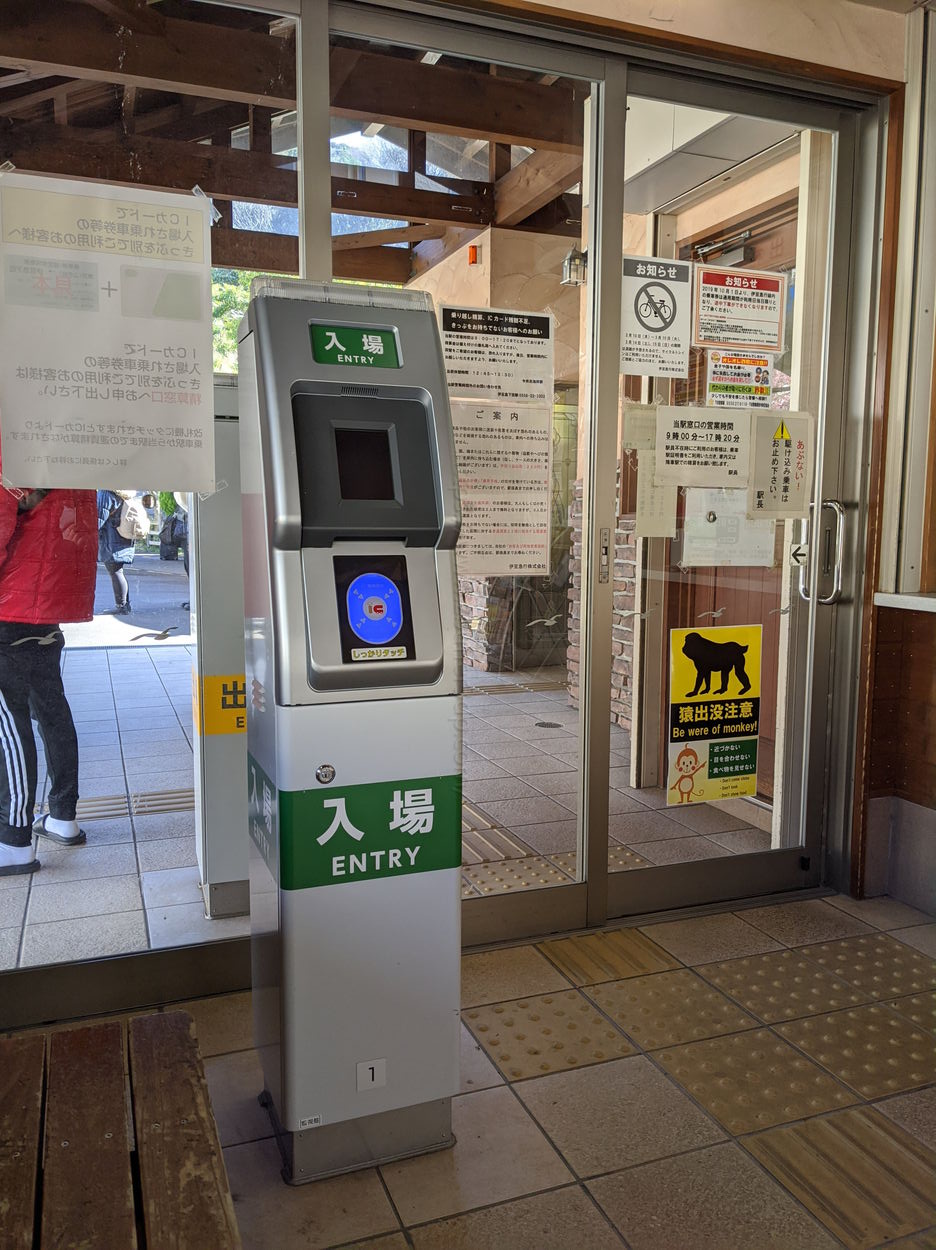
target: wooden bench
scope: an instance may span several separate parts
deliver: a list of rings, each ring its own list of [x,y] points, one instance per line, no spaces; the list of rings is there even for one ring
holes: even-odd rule
[[[186,1012],[171,1012],[133,1017],[126,1032],[118,1021],[0,1040],[0,1250],[241,1250],[241,1243],[192,1019]]]

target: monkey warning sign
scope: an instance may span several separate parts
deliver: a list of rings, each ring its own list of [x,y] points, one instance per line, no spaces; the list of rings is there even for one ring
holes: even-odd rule
[[[684,805],[756,794],[757,744],[759,730],[762,626],[756,625],[671,630],[670,637],[670,706],[668,756],[667,805]]]

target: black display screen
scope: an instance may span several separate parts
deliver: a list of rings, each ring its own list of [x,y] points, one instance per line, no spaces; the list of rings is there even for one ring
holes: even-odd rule
[[[395,494],[389,429],[336,426],[334,430],[339,480],[340,497],[345,500],[395,500]]]

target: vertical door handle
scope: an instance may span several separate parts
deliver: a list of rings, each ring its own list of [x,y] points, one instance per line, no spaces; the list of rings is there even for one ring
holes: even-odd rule
[[[845,524],[845,508],[839,500],[827,499],[821,502],[821,510],[831,510],[835,516],[835,552],[831,567],[822,571],[832,573],[833,583],[831,591],[826,596],[817,596],[817,603],[828,606],[836,603],[841,599],[843,587],[843,571]],[[808,561],[799,567],[799,594],[803,600],[809,601],[811,597],[808,587]],[[808,544],[814,504],[810,503],[810,518],[801,520],[801,543]]]

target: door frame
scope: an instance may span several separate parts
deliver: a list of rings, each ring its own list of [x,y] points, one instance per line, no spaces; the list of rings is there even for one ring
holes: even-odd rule
[[[883,151],[888,107],[879,92],[797,79],[767,70],[757,71],[586,33],[571,46],[525,21],[474,11],[444,9],[429,0],[417,0],[405,16],[394,8],[395,0],[331,0],[330,28],[333,32],[589,79],[596,84],[589,137],[601,160],[590,162],[591,371],[587,415],[590,433],[583,525],[579,851],[583,882],[466,901],[461,905],[466,946],[604,923],[608,918],[745,897],[847,882],[851,774],[856,730],[856,678],[869,482],[861,473],[872,422]],[[810,724],[804,726],[804,768],[786,768],[788,809],[799,810],[806,845],[639,872],[608,874],[607,856],[610,691],[613,581],[601,584],[592,573],[601,563],[602,529],[614,534],[617,515],[618,346],[620,339],[620,248],[614,244],[624,212],[624,159],[628,92],[673,103],[743,113],[837,134],[824,413],[822,427],[842,413],[822,461],[822,496],[849,500],[845,601],[835,609],[818,609],[814,597],[795,632],[800,646],[791,646],[790,685],[795,700],[812,686]],[[646,656],[654,644],[645,632],[634,650]],[[649,699],[644,697],[634,716],[650,715]]]

